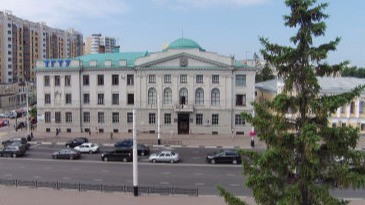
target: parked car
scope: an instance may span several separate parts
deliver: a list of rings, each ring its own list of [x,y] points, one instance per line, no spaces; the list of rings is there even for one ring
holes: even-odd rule
[[[82,153],[95,153],[99,152],[99,146],[98,144],[90,143],[84,143],[78,146],[74,147],[74,149],[81,152]]]
[[[128,148],[132,149],[133,147],[133,140],[131,139],[125,139],[121,141],[117,141],[114,145],[115,148]],[[149,155],[150,151],[149,147],[147,145],[141,144],[137,144],[137,151],[138,155],[145,156],[145,155]]]
[[[65,146],[68,148],[73,148],[82,144],[85,143],[89,142],[89,140],[85,137],[80,137],[76,138],[67,142],[66,142]]]
[[[226,150],[222,150],[216,153],[210,154],[206,157],[206,162],[213,164],[218,163],[228,163],[237,164],[242,162],[241,157],[237,151],[236,150],[228,149]]]
[[[119,148],[102,154],[101,156],[101,160],[104,161],[124,161],[122,162],[132,161],[133,159],[133,150],[129,148]]]
[[[0,127],[8,126],[10,122],[9,123],[9,119],[0,119]]]
[[[60,149],[62,150],[53,153],[52,156],[53,159],[71,159],[69,160],[79,159],[81,157],[81,153],[79,151],[71,149]]]
[[[25,155],[25,149],[22,149],[21,147],[14,145],[7,145],[9,146],[4,146],[0,151],[0,156],[3,157],[14,157],[12,158],[20,157]]]
[[[149,157],[149,161],[152,162],[156,163],[157,162],[167,162],[174,163],[179,162],[180,158],[179,159],[179,154],[175,152],[169,151],[160,151],[162,152],[151,154]]]
[[[14,137],[9,139],[1,142],[5,146],[11,145],[11,144],[15,145],[17,144],[25,147],[26,150],[29,150],[30,146],[30,144],[29,144],[27,139],[24,137]]]

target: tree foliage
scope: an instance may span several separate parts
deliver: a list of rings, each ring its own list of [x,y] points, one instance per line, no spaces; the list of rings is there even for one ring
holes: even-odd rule
[[[359,96],[364,86],[357,87],[351,92],[328,96],[320,94],[320,87],[317,80],[317,76],[334,76],[342,71],[347,62],[331,65],[326,62],[328,52],[335,50],[341,38],[317,46],[313,45],[313,38],[324,36],[326,25],[323,20],[329,17],[322,11],[328,6],[327,2],[318,4],[316,0],[286,0],[285,4],[290,8],[290,15],[284,16],[285,25],[291,28],[297,28],[296,34],[289,39],[293,47],[270,43],[268,39],[261,36],[260,40],[264,48],[261,52],[265,60],[276,67],[278,74],[284,81],[284,90],[273,99],[252,103],[255,111],[255,116],[248,113],[242,113],[243,117],[254,126],[260,140],[266,143],[267,149],[262,153],[252,151],[242,150],[244,175],[249,175],[245,185],[252,189],[255,200],[258,204],[270,205],[274,204],[287,205],[347,204],[348,203],[332,196],[329,192],[329,188],[334,184],[344,188],[364,188],[365,181],[364,154],[360,151],[355,150],[359,137],[359,131],[351,126],[343,127],[330,127],[328,118],[341,106],[350,103],[355,97]],[[286,111],[293,110],[294,115],[288,116]],[[340,164],[336,159],[343,159]],[[228,204],[233,204],[226,198]]]
[[[355,66],[351,67],[347,67],[342,70],[341,75],[341,76],[346,77],[350,77],[365,78],[365,68],[359,68]]]
[[[275,78],[275,75],[273,73],[272,69],[271,69],[269,64],[267,62],[264,67],[257,73],[255,77],[255,81],[256,83],[265,81],[270,80]]]

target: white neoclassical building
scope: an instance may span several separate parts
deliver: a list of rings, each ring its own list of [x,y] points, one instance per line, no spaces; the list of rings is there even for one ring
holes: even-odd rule
[[[254,99],[255,68],[243,64],[233,58],[204,50],[199,44],[190,39],[181,38],[174,41],[164,50],[157,52],[121,52],[98,54],[91,54],[70,59],[53,59],[37,61],[36,71],[37,87],[38,131],[53,132],[58,128],[65,132],[86,132],[90,131],[122,133],[131,132],[133,124],[133,109],[136,109],[136,127],[138,131],[143,132],[157,133],[158,127],[158,117],[160,117],[161,133],[194,134],[229,134],[234,130],[239,133],[248,133],[252,127],[239,117],[241,112],[252,112],[251,103]]]

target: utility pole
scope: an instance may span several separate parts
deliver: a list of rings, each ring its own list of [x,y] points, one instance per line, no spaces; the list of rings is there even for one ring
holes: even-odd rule
[[[133,109],[133,182],[134,196],[138,196],[138,160],[137,145],[137,141],[136,124],[136,109]]]
[[[158,114],[157,119],[158,117],[157,121],[158,131],[157,130],[158,134],[158,145],[162,144],[161,143],[160,136],[160,126],[161,128],[160,121],[160,108],[159,95],[157,95],[157,102],[158,110]]]
[[[27,136],[28,138],[27,139],[31,138],[30,137],[30,130],[29,126],[30,122],[29,121],[29,102],[28,98],[29,96],[28,83],[25,77],[24,76],[23,74],[22,76],[23,80],[24,80],[26,92],[26,103],[27,109],[26,107],[27,111],[26,121],[27,127]]]

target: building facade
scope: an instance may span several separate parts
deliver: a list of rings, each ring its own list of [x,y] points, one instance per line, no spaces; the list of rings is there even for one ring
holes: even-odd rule
[[[330,126],[334,127],[337,126],[351,126],[359,128],[361,134],[365,134],[365,92],[362,92],[360,96],[354,99],[351,103],[338,108],[336,112],[330,116],[329,121]],[[352,77],[317,77],[319,85],[321,86],[321,95],[335,95],[347,92],[353,89],[357,86],[365,84],[365,79],[356,78]],[[284,84],[282,79],[275,79],[259,83],[256,84],[256,94],[257,92],[256,101],[265,100],[272,100],[277,94],[282,92]],[[288,113],[287,116],[290,117],[294,113]]]
[[[107,53],[112,53],[117,46],[117,43],[115,38],[113,37],[103,36],[100,34],[92,34],[92,35],[87,37],[85,42],[84,53],[85,54]]]
[[[37,23],[22,19],[15,16],[9,11],[0,12],[0,83],[9,83],[21,81],[19,79],[24,77],[28,81],[35,81],[36,76],[33,69],[36,64],[36,60],[42,59],[59,58],[70,58],[82,55],[83,53],[83,39],[82,34],[71,29],[66,31],[49,27],[44,23]]]
[[[123,133],[132,132],[133,124],[133,110],[136,109],[136,127],[139,132],[157,133],[159,121],[161,126],[161,133],[194,134],[230,134],[234,129],[238,134],[249,133],[251,126],[241,118],[240,113],[253,111],[250,103],[254,100],[254,86],[256,69],[242,64],[233,58],[206,51],[196,42],[185,38],[174,40],[165,50],[153,53],[145,52],[131,52],[92,54],[70,59],[56,59],[37,61],[37,100],[38,122],[37,129],[46,132],[54,132],[57,127],[66,132],[106,132]]]

